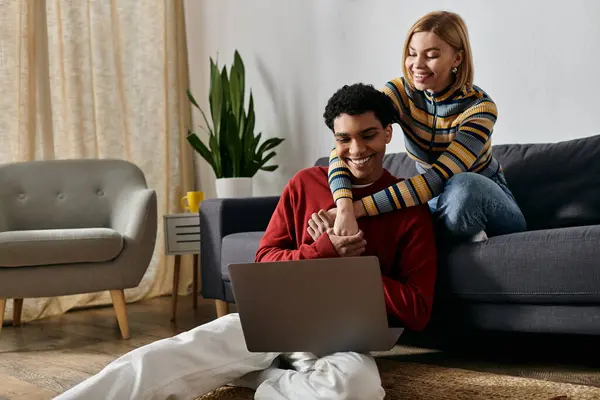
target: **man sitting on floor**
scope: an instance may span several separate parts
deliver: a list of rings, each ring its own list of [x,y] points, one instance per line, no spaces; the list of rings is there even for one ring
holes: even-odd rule
[[[336,353],[320,358],[308,353],[252,353],[247,350],[238,314],[230,314],[179,335],[138,348],[114,361],[97,374],[58,397],[66,399],[191,399],[231,382],[256,389],[255,399],[351,399],[364,400],[383,399],[385,395],[375,362],[370,355],[351,352]],[[334,207],[325,166],[301,170],[286,186],[256,253],[256,261],[292,260],[367,255],[377,255],[382,269],[384,296],[390,321],[414,330],[423,329],[428,322],[432,305],[436,270],[436,253],[432,219],[427,205],[414,207],[383,215],[359,220],[360,233],[353,236],[336,236],[330,228],[332,224],[324,211]],[[357,84],[343,87],[328,102],[324,115],[326,123],[334,133],[338,154],[349,167],[353,177],[353,194],[356,198],[372,194],[399,181],[383,168],[383,156],[392,136],[391,125],[395,110],[386,96],[371,86]],[[293,369],[279,369],[275,362],[281,356]]]

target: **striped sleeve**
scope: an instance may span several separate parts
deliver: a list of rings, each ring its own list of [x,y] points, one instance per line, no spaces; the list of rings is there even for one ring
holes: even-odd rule
[[[348,168],[338,156],[335,147],[331,151],[329,158],[328,177],[328,181],[335,203],[342,198],[348,198],[352,199],[351,182],[351,174]]]
[[[454,139],[447,148],[432,165],[430,169],[424,173],[405,180],[361,200],[368,215],[371,216],[417,205],[424,204],[441,193],[447,180],[457,173],[469,171],[479,157],[486,152],[490,145],[492,130],[497,118],[497,107],[489,98],[484,98],[474,104],[461,115],[461,121]]]
[[[408,112],[408,98],[405,91],[403,82],[401,78],[396,78],[386,83],[386,85],[381,88],[380,91],[385,94],[391,99],[395,109],[396,109],[397,113],[395,122],[400,122],[400,114],[403,112]]]
[[[338,156],[335,148],[333,148],[330,154],[329,158],[328,179],[330,188],[335,202],[339,199],[344,198],[348,198],[352,199],[351,182],[351,174],[348,168]],[[400,94],[404,92],[402,79],[398,78],[387,83],[380,91],[387,95],[392,101],[399,114],[403,108],[406,108],[406,102]],[[396,119],[399,121],[399,115]]]

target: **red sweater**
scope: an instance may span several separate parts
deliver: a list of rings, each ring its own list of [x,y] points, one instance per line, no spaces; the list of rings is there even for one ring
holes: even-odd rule
[[[436,250],[432,219],[427,204],[375,216],[362,218],[358,222],[359,227],[363,232],[367,244],[364,256],[374,255],[378,257],[381,268],[387,312],[391,322],[398,321],[411,330],[422,330],[428,322],[432,306],[436,273]],[[335,206],[328,183],[326,167],[313,167],[301,171],[292,178],[285,188],[256,253],[256,261],[261,262],[339,257],[327,234],[321,235],[315,243],[307,231],[310,216],[321,209],[327,210]],[[353,198],[360,198],[377,192],[400,181],[385,170],[382,177],[366,188],[353,188]]]

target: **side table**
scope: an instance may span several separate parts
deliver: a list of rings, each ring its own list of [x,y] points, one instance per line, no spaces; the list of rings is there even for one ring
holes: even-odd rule
[[[199,214],[191,213],[180,213],[178,214],[170,214],[164,215],[164,222],[165,254],[168,256],[172,255],[175,257],[174,262],[174,270],[172,296],[172,314],[171,321],[175,320],[176,316],[178,295],[177,291],[179,283],[179,279],[181,262],[181,255],[188,254],[193,254],[193,308],[197,309],[198,285],[198,276],[200,245],[201,238],[200,233],[200,225]]]

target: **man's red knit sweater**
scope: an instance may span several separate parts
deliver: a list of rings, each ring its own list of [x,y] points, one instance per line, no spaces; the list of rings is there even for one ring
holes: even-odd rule
[[[432,219],[427,205],[420,205],[376,216],[363,218],[357,221],[367,243],[364,256],[374,255],[378,257],[381,267],[387,311],[392,323],[396,321],[412,330],[422,330],[428,322],[432,306],[436,273],[436,250]],[[313,167],[301,171],[292,178],[285,188],[256,253],[256,261],[260,262],[339,257],[327,234],[321,235],[315,243],[307,231],[308,221],[313,213],[335,207],[328,183],[327,168],[321,167]],[[374,183],[366,187],[353,189],[354,198],[360,198],[377,192],[399,181],[385,170],[383,175]]]

